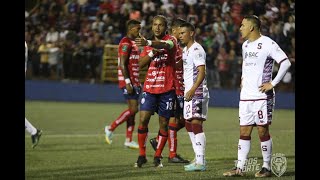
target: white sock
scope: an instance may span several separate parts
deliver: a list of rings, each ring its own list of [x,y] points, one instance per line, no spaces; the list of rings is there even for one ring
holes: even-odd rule
[[[25,129],[32,135],[36,134],[37,130],[25,117]]]
[[[202,132],[195,135],[195,149],[194,149],[196,156],[196,164],[199,164],[204,165],[205,163],[205,152],[206,138],[204,132]]]
[[[196,153],[195,150],[195,134],[192,132],[188,132],[192,145],[194,152],[195,153]]]
[[[251,140],[245,140],[239,139],[238,148],[238,160],[237,167],[244,171],[244,166],[247,159],[248,154],[249,154],[251,142]]]
[[[269,140],[262,142],[261,143],[261,148],[263,159],[263,166],[261,167],[264,167],[268,169],[269,171],[270,169],[271,154],[272,152],[272,139],[270,138]]]

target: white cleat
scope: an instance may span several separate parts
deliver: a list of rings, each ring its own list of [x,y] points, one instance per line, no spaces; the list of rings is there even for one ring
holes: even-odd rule
[[[109,126],[106,126],[105,129],[105,139],[108,144],[111,144],[112,142],[112,140],[113,132],[109,130]]]
[[[139,145],[134,141],[130,141],[132,142],[126,142],[125,141],[124,146],[131,149],[139,149]]]

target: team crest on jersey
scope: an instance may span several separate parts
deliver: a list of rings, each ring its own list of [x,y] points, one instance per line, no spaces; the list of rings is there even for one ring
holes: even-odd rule
[[[122,47],[122,51],[125,52],[127,51],[128,47],[129,46],[125,45]]]
[[[201,58],[202,56],[201,52],[200,54],[199,52],[196,56],[197,58]]]
[[[275,153],[277,154],[273,154],[271,160],[271,169],[274,174],[279,177],[286,171],[287,165],[287,161],[285,155],[281,153]]]

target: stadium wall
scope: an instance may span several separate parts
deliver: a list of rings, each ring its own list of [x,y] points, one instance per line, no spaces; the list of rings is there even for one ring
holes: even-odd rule
[[[83,102],[110,102],[123,103],[125,102],[122,93],[119,89],[117,84],[100,84],[78,83],[66,83],[51,81],[25,80],[25,96],[26,100],[37,100],[60,101]],[[209,106],[216,107],[238,107],[239,91],[235,90],[227,90],[215,89],[210,91],[211,98],[209,102]],[[289,93],[277,92],[276,95],[276,109],[295,109],[295,93]]]

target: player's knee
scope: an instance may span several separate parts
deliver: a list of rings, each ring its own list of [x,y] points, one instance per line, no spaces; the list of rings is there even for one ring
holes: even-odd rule
[[[128,127],[133,126],[135,125],[135,121],[134,118],[129,118],[127,121],[127,125]]]
[[[138,113],[138,107],[131,107],[130,110],[131,114],[134,115],[137,113]]]
[[[175,123],[176,125],[176,118],[174,117],[170,117],[169,122],[170,123]]]
[[[145,119],[147,118],[140,117],[139,125],[144,127],[148,127],[149,119]]]
[[[251,134],[253,126],[241,126],[240,129],[240,136],[251,136]]]
[[[246,136],[240,135],[240,138],[238,139],[245,140],[251,140],[251,136],[249,135],[250,136]]]
[[[271,137],[269,133],[268,129],[262,129],[258,131],[258,134],[261,142],[268,141]]]
[[[258,133],[259,137],[266,137],[270,136],[269,133],[269,127],[267,126],[258,126]]]

